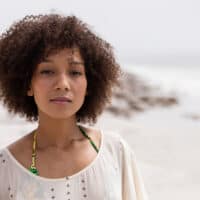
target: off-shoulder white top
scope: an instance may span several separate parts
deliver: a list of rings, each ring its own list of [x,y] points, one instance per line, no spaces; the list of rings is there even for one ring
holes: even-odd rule
[[[120,135],[113,133],[105,133],[101,131],[101,144],[96,158],[86,167],[80,171],[72,175],[61,178],[53,179],[34,175],[17,161],[7,148],[2,149],[0,152],[0,199],[3,200],[147,200],[147,196],[144,187],[141,175],[137,166],[135,154],[128,144]]]

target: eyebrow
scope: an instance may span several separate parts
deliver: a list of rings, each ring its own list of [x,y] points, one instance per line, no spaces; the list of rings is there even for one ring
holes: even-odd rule
[[[78,61],[70,61],[69,64],[73,64],[84,65],[84,62]]]
[[[84,62],[82,61],[76,61],[72,59],[67,59],[69,63],[69,64],[73,64],[84,65]],[[43,58],[41,61],[41,63],[44,62],[48,62],[52,63],[53,61],[52,60],[47,58]]]
[[[41,63],[44,62],[54,62],[52,60],[45,58],[44,57],[41,61]]]

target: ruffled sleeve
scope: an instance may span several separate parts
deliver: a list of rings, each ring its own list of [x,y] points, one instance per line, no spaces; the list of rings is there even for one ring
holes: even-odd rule
[[[139,169],[137,164],[136,157],[133,151],[124,139],[120,138],[120,142],[121,160],[122,180],[122,194],[123,200],[148,200],[148,197],[146,192],[144,186],[143,180]]]

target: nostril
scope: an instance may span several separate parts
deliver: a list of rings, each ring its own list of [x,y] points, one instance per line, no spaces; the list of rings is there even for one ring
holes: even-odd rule
[[[58,90],[69,90],[70,89],[70,85],[69,81],[66,76],[67,75],[60,75],[57,79],[56,83],[55,84],[55,88]]]

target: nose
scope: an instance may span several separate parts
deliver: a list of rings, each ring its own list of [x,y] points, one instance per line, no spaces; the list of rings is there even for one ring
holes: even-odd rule
[[[67,73],[61,73],[63,74],[59,74],[56,79],[55,88],[57,90],[69,90],[70,88],[70,81],[66,74]]]

